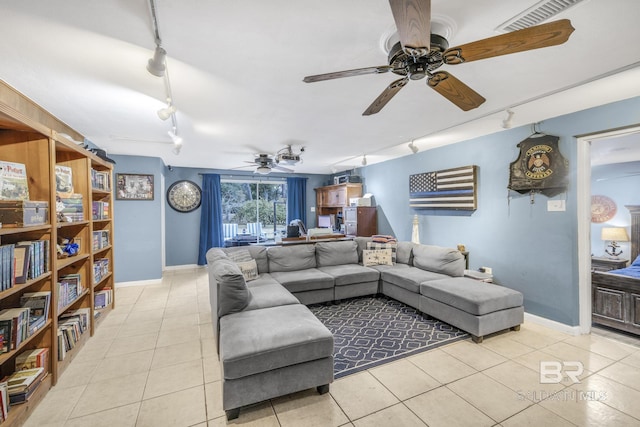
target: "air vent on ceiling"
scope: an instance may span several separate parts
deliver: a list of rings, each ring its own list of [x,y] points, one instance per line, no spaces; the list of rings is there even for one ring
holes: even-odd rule
[[[543,0],[523,12],[508,20],[496,28],[496,31],[504,33],[522,29],[537,25],[546,20],[585,0]]]

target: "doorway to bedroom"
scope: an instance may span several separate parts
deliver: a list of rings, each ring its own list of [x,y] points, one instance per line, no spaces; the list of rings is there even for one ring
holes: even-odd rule
[[[581,136],[577,138],[578,158],[577,162],[578,224],[579,307],[580,313],[580,333],[587,333],[591,331],[593,306],[591,273],[592,269],[612,269],[631,262],[632,252],[630,238],[631,215],[625,205],[640,205],[640,200],[637,191],[628,191],[640,186],[640,125],[629,127]]]

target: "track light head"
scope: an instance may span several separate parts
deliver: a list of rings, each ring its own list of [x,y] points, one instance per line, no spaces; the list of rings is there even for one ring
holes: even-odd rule
[[[183,138],[177,134],[177,130],[172,130],[174,131],[168,131],[168,134],[171,138],[173,142],[176,146],[178,146],[182,145],[183,141]]]
[[[157,111],[158,117],[162,120],[166,120],[171,117],[171,115],[175,113],[177,109],[174,105],[169,104],[167,107],[160,109]]]
[[[166,56],[166,52],[161,46],[156,46],[153,57],[149,60],[147,66],[147,70],[153,75],[159,77],[164,77],[166,69],[165,60]]]
[[[414,143],[414,141],[411,141],[408,145],[408,146],[414,155],[415,154],[419,151],[419,149]]]

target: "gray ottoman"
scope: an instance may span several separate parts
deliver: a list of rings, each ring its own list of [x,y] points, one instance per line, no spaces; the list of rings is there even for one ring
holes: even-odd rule
[[[524,319],[523,296],[520,292],[508,288],[463,277],[447,278],[420,283],[420,307],[421,311],[472,334],[474,341],[478,343],[482,341],[484,335],[510,328],[517,330]]]
[[[229,420],[239,416],[240,407],[317,386],[319,393],[328,393],[329,385],[333,380],[333,335],[309,310],[306,306],[299,304],[287,305],[240,312],[225,316],[220,319],[220,357],[222,370],[223,406]]]

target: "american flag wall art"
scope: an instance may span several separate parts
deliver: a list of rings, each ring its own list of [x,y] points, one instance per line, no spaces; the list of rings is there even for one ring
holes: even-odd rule
[[[409,175],[410,207],[421,209],[456,210],[477,210],[477,166],[472,165],[459,168]]]

